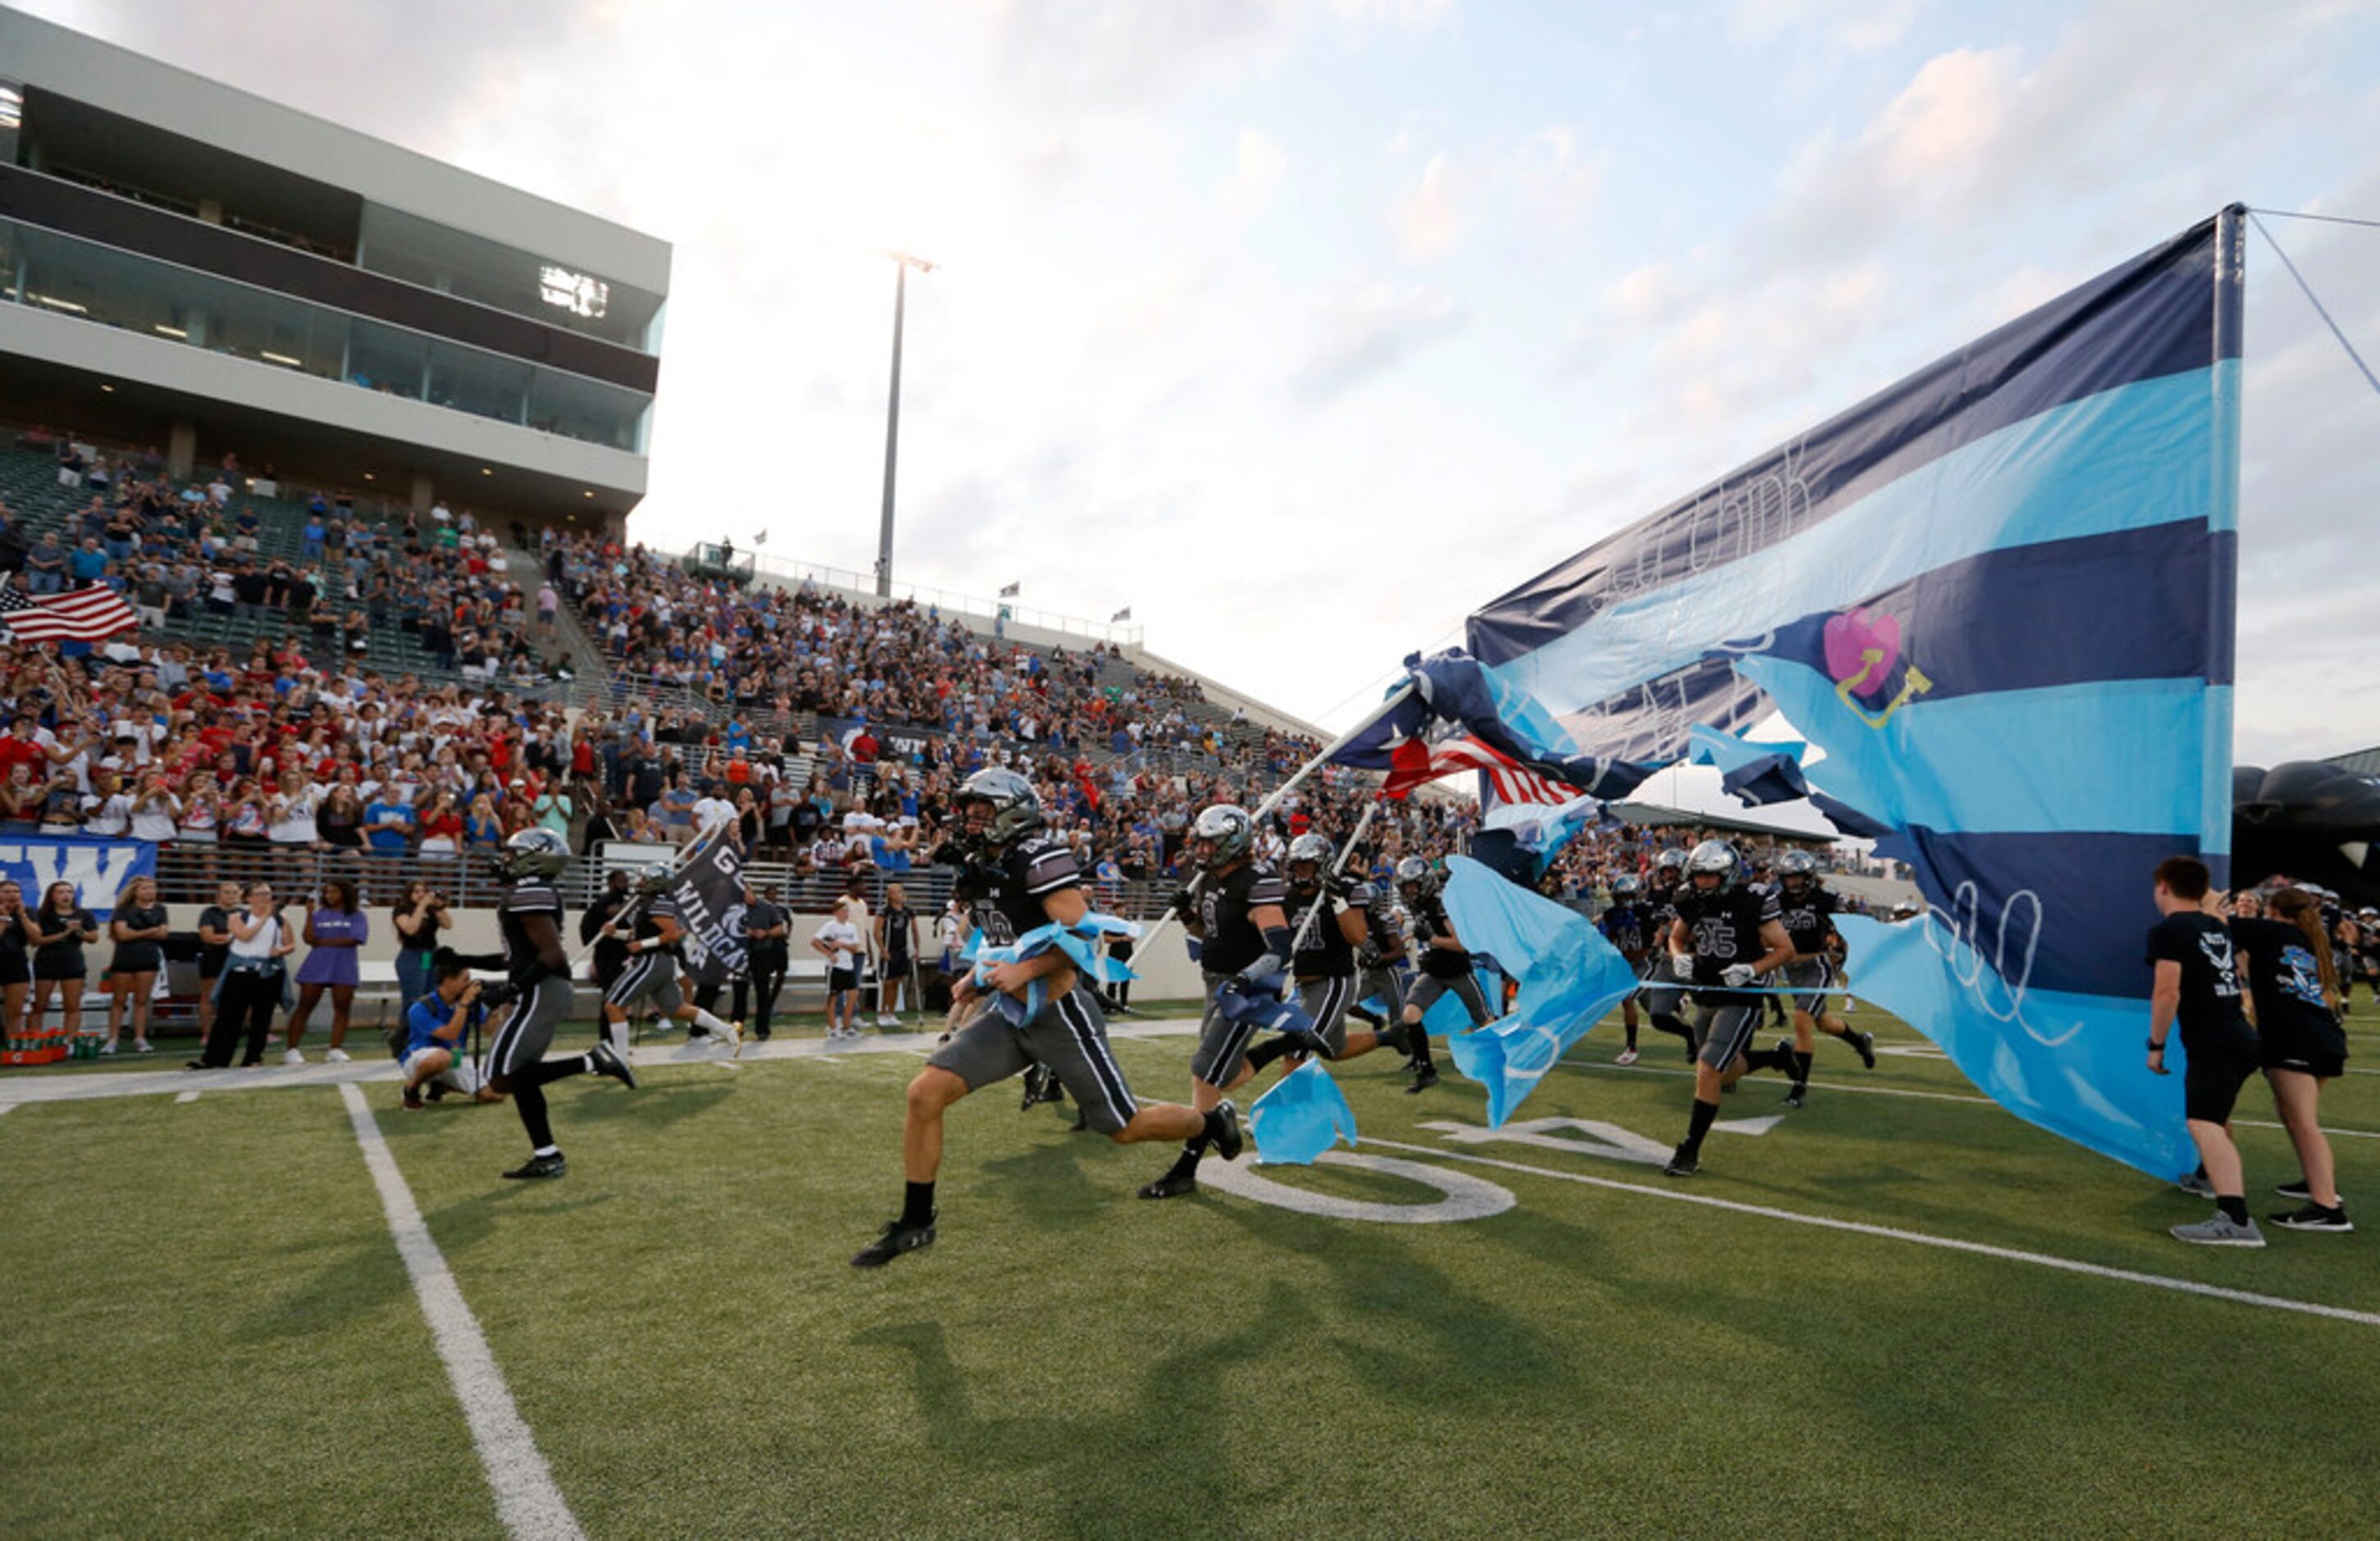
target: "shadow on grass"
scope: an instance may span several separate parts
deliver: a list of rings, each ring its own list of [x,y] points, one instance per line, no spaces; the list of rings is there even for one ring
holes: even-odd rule
[[[632,1091],[623,1088],[604,1088],[602,1094],[574,1097],[567,1112],[568,1121],[601,1121],[629,1119],[656,1125],[671,1124],[706,1113],[734,1094],[734,1084],[706,1083],[689,1085],[647,1084]]]
[[[941,1324],[922,1321],[864,1330],[850,1339],[854,1347],[889,1349],[908,1359],[915,1397],[932,1449],[942,1457],[983,1472],[988,1485],[1002,1485],[1026,1470],[1074,1535],[1156,1535],[1192,1527],[1228,1535],[1246,1528],[1247,1519],[1227,1477],[1232,1462],[1225,1433],[1232,1424],[1224,1381],[1228,1371],[1264,1359],[1283,1336],[1313,1326],[1313,1309],[1298,1293],[1277,1282],[1242,1325],[1220,1335],[1187,1341],[1176,1331],[1161,1340],[1174,1346],[1150,1362],[1135,1405],[1109,1414],[1014,1414],[978,1410],[966,1373],[953,1361]]]

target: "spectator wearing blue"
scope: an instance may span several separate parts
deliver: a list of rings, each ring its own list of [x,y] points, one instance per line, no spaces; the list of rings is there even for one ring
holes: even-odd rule
[[[406,1013],[407,1040],[401,1062],[406,1079],[401,1104],[406,1110],[421,1110],[425,1106],[424,1086],[433,1099],[451,1090],[486,1101],[501,1100],[502,1095],[483,1086],[462,1046],[482,987],[453,952],[439,948],[430,964],[432,989],[411,1004]]]
[[[64,588],[68,555],[60,545],[55,532],[44,531],[26,557],[24,568],[26,588],[29,594],[37,596],[56,594]]]
[[[307,564],[319,564],[324,557],[327,530],[322,516],[318,513],[310,516],[301,533],[301,562]]]
[[[414,810],[394,786],[382,786],[366,808],[364,829],[372,853],[377,855],[402,857],[410,852],[416,821]]]

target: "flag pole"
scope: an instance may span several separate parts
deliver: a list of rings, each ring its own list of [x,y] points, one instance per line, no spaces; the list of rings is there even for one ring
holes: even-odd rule
[[[1403,684],[1390,693],[1373,711],[1325,746],[1269,795],[1251,815],[1251,825],[1258,823],[1275,810],[1292,791],[1344,747],[1371,728],[1410,697],[1416,688],[1411,674]],[[1179,916],[1170,908],[1142,937],[1136,946],[1144,948],[1153,943]],[[1194,874],[1187,886],[1188,892],[1196,893],[1204,872]]]
[[[674,878],[685,869],[725,830],[735,822],[732,819],[715,823],[712,828],[698,836],[673,862],[670,876]],[[585,945],[569,958],[569,972],[575,976],[579,964],[590,955],[601,942],[601,935],[600,930],[597,940]],[[620,923],[621,916],[615,916],[607,925],[606,929],[616,928]]]

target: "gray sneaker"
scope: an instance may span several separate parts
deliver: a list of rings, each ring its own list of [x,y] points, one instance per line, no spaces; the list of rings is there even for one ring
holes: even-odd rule
[[[2243,1224],[2234,1221],[2218,1212],[2207,1219],[2194,1224],[2171,1227],[2170,1233],[2177,1239],[2195,1244],[2262,1248],[2265,1242],[2252,1219]]]
[[[2176,1179],[2176,1186],[2184,1194],[2211,1199],[2216,1196],[2209,1179],[2204,1175],[2193,1172]]]

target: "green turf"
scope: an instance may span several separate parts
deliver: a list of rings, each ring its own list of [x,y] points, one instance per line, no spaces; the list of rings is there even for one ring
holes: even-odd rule
[[[525,1149],[509,1109],[396,1113],[391,1086],[370,1088],[382,1127],[573,1511],[591,1535],[979,1535],[1694,1534],[2371,1534],[2367,1472],[2380,1462],[2380,1330],[1387,1148],[1387,1140],[1668,1190],[1655,1168],[1519,1144],[1450,1146],[1424,1122],[1482,1122],[1482,1097],[1465,1083],[1407,1098],[1384,1055],[1342,1074],[1372,1151],[1487,1177],[1519,1200],[1506,1214],[1456,1224],[1390,1226],[1320,1219],[1218,1193],[1158,1206],[1130,1196],[1171,1155],[1068,1134],[1055,1110],[1020,1115],[1006,1086],[954,1110],[937,1246],[868,1275],[845,1259],[897,1206],[900,1096],[915,1057],[860,1053],[836,1062],[661,1066],[638,1092],[578,1079],[552,1091],[571,1177],[528,1189],[495,1180]],[[311,1089],[27,1106],[0,1120],[6,1294],[110,1304],[20,1316],[0,1353],[7,1461],[0,1534],[483,1534],[494,1512],[334,1091]],[[1875,1074],[1824,1044],[1814,1103],[1765,1135],[1715,1133],[1691,1192],[2362,1310],[2380,1311],[2379,1238],[2273,1235],[2265,1253],[2191,1250],[2162,1234],[2205,1207],[1975,1103],[1865,1094],[1854,1086],[1974,1095],[1941,1060],[1889,1057]],[[1689,1092],[1674,1043],[1649,1034],[1644,1066],[1618,1072],[1600,1030],[1520,1113],[1604,1121],[1667,1145],[1682,1131]],[[1432,1196],[1400,1178],[1329,1167],[1269,1174],[1286,1185],[1389,1203]],[[1186,1037],[1119,1045],[1142,1098],[1186,1091]],[[2380,1085],[2350,1075],[2325,1110],[2339,1129],[2380,1130]],[[2295,1170],[2277,1130],[2241,1129],[2257,1193]],[[2343,1188],[2380,1194],[2380,1140],[2339,1138]],[[1763,1075],[1729,1099],[1728,1119],[1776,1113],[1779,1083]],[[2271,1121],[2269,1099],[2252,1086],[2241,1116]]]

